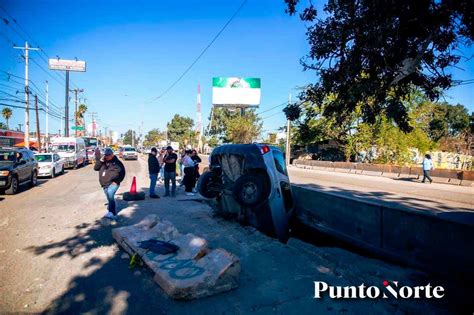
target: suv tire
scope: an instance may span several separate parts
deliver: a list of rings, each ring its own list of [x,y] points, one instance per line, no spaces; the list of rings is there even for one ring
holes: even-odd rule
[[[198,182],[197,187],[198,192],[204,197],[210,199],[218,197],[220,193],[216,191],[211,191],[207,188],[214,183],[219,183],[220,179],[218,175],[211,171],[207,171],[200,175]]]
[[[17,193],[18,191],[19,185],[18,178],[15,176],[13,176],[11,180],[11,184],[9,188],[5,190],[5,194],[9,195],[13,195]]]
[[[268,189],[264,179],[262,175],[258,175],[244,174],[235,181],[233,188],[233,195],[236,201],[241,205],[247,207],[255,207],[259,205],[267,199],[268,195]]]
[[[30,183],[29,182],[30,187],[33,187],[37,185],[37,173],[36,171],[32,171],[34,172],[32,173]]]

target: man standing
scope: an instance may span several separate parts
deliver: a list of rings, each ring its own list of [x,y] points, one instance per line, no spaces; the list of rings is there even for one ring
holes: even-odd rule
[[[163,159],[164,163],[165,163],[164,170],[165,192],[165,196],[170,196],[169,187],[169,183],[171,179],[172,185],[171,197],[175,197],[176,191],[176,162],[178,157],[174,152],[173,154],[173,149],[171,146],[167,146],[167,151]]]
[[[194,169],[196,180],[198,180],[200,176],[199,171],[199,163],[203,162],[202,161],[200,157],[198,155],[197,150],[193,149],[195,150],[192,150],[191,158],[194,162],[195,166],[195,171]]]
[[[432,160],[430,155],[428,154],[426,154],[422,164],[423,172],[423,176],[422,183],[425,183],[425,180],[428,179],[431,184],[432,182],[432,180],[430,176],[430,172],[433,168],[434,169]]]
[[[157,150],[154,146],[151,150],[151,153],[149,153],[148,160],[148,165],[150,180],[150,186],[149,190],[150,198],[159,198],[159,196],[155,194],[155,189],[158,176],[158,174],[160,171],[160,167],[159,162],[157,158]]]
[[[108,211],[104,217],[110,219],[116,219],[116,205],[114,196],[125,176],[125,169],[122,163],[113,153],[112,148],[106,148],[104,151],[104,155],[101,160],[100,150],[96,147],[95,152],[95,161],[94,170],[99,172],[99,181],[108,201],[108,205],[107,207]]]

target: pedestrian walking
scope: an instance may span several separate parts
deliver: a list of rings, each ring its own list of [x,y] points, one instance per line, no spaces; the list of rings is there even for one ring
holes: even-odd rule
[[[193,191],[195,184],[196,180],[195,169],[195,164],[191,157],[192,153],[192,151],[190,150],[186,150],[185,154],[182,159],[182,163],[184,168],[184,176],[183,180],[185,187],[185,191],[186,195],[190,196],[194,195]]]
[[[159,172],[160,172],[160,167],[159,162],[157,156],[158,152],[156,148],[154,146],[148,156],[148,165],[150,180],[150,185],[149,192],[150,198],[159,198],[159,196],[155,193],[155,189]]]
[[[170,196],[169,186],[170,182],[172,183],[171,194],[172,197],[175,197],[176,193],[176,162],[178,158],[176,154],[173,152],[173,148],[169,145],[166,150],[167,151],[163,159],[164,163],[165,163],[164,170],[164,178],[165,192],[165,196]]]
[[[99,148],[95,148],[95,161],[94,170],[99,172],[99,182],[106,196],[108,202],[107,209],[108,211],[104,217],[110,219],[116,219],[117,214],[116,209],[115,194],[119,187],[125,176],[125,168],[121,161],[114,155],[111,148],[106,148],[104,151],[104,155],[101,159],[101,154]]]
[[[430,155],[428,154],[426,154],[424,158],[422,163],[423,175],[422,183],[425,183],[425,180],[428,179],[431,184],[432,182],[432,180],[430,176],[430,171],[433,170],[434,170],[433,162]]]
[[[194,169],[195,175],[196,180],[198,180],[200,176],[199,169],[199,163],[203,162],[202,161],[197,152],[197,150],[192,150],[191,158],[193,161],[195,165],[195,171]]]

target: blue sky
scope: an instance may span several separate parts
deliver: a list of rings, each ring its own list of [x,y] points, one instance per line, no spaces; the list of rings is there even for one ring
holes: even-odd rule
[[[203,125],[206,125],[211,106],[211,78],[217,76],[260,77],[262,81],[262,99],[259,111],[264,111],[287,100],[289,93],[297,95],[296,87],[316,80],[314,72],[303,72],[298,60],[308,52],[304,24],[296,17],[286,15],[284,0],[249,0],[243,9],[214,44],[185,77],[164,97],[152,103],[146,102],[162,93],[190,64],[240,5],[240,1],[221,0],[201,1],[196,0],[180,1],[68,1],[32,0],[28,1],[2,0],[1,4],[31,36],[30,40],[36,42],[52,57],[57,55],[64,59],[76,58],[87,61],[87,73],[71,73],[71,80],[75,87],[83,88],[89,110],[98,114],[100,127],[115,130],[121,133],[130,128],[138,129],[142,121],[145,132],[153,127],[163,129],[175,113],[195,118],[197,83],[201,82],[203,117]],[[0,31],[4,36],[0,36],[0,69],[24,77],[24,64],[20,56],[20,51],[12,49],[5,36],[18,45],[25,43],[21,37],[1,22]],[[31,62],[29,78],[42,88],[46,79],[50,82],[50,99],[58,106],[64,107],[64,87],[49,76],[35,64]],[[463,103],[473,112],[473,84],[456,87],[447,93],[447,100],[451,103]],[[265,132],[270,132],[285,124],[285,119],[280,107],[262,114]],[[474,79],[474,58],[459,65],[463,70],[454,69],[455,79]],[[24,121],[24,111],[16,108],[10,125],[15,126]],[[60,127],[59,119],[50,119],[50,130],[57,132]],[[47,70],[47,65],[34,51],[30,55]],[[466,55],[474,54],[473,47],[463,50]],[[44,132],[44,117],[41,113],[41,127]],[[0,10],[0,17],[6,17],[5,13]],[[0,79],[0,83],[9,83]],[[0,73],[0,78],[6,77]]]

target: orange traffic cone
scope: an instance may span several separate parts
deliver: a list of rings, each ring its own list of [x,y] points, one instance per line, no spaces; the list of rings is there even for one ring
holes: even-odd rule
[[[134,176],[132,182],[131,186],[130,191],[129,193],[131,194],[135,194],[137,193],[136,188],[136,176]]]
[[[132,185],[131,183],[130,191],[123,194],[123,199],[127,201],[132,201],[141,200],[145,199],[145,193],[143,192],[137,192],[136,176],[133,176]]]

